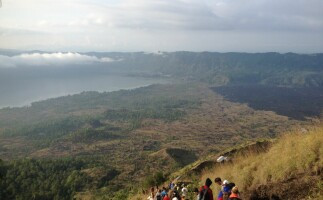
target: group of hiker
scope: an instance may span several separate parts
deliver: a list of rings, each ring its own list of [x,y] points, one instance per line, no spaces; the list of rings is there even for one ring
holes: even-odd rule
[[[239,191],[237,186],[233,183],[226,180],[223,181],[218,177],[214,179],[214,182],[220,186],[221,188],[218,194],[217,198],[214,198],[212,189],[210,187],[212,184],[212,180],[209,178],[206,179],[204,186],[200,187],[200,189],[194,188],[191,192],[188,188],[187,185],[183,184],[180,186],[171,182],[166,189],[166,186],[161,189],[155,188],[151,188],[150,195],[147,199],[150,200],[192,200],[192,194],[189,198],[189,192],[194,194],[193,200],[241,200]]]
[[[217,200],[241,200],[239,191],[237,186],[232,182],[230,184],[230,182],[226,180],[222,181],[220,177],[216,177],[218,178],[215,178],[214,182],[220,186],[221,186],[221,188],[217,197]],[[197,197],[197,200],[214,200],[213,193],[213,192],[210,187],[212,184],[212,182],[210,178],[207,178],[205,182],[205,185],[200,188],[199,193]]]

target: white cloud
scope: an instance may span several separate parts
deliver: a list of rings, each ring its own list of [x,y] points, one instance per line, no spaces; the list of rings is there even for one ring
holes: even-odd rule
[[[153,29],[158,30],[162,29],[165,30],[193,30],[197,31],[206,30],[284,30],[297,30],[308,31],[323,30],[323,12],[320,11],[323,6],[323,0],[283,0],[285,1],[277,0],[170,0],[123,0],[118,3],[114,4],[93,3],[88,1],[83,1],[83,4],[88,6],[88,11],[89,15],[85,15],[78,19],[76,24],[81,26],[96,25],[106,26],[118,28],[139,29],[149,30]]]
[[[225,51],[292,51],[305,52],[322,51],[323,19],[323,0],[174,0],[55,0],[30,0],[26,1],[12,0],[7,2],[0,10],[0,48],[44,49],[50,51],[150,51],[161,50],[165,51],[186,50],[198,51],[202,50]],[[254,38],[259,38],[256,44]],[[19,31],[5,31],[7,30],[21,30]],[[230,44],[233,47],[227,48]],[[277,49],[272,48],[273,44]],[[290,43],[283,46],[286,42]]]
[[[281,30],[306,30],[310,31],[317,30],[323,30],[323,12],[321,12],[323,5],[322,0],[225,0],[122,0],[118,1],[86,0],[69,0],[71,1],[58,0],[54,2],[49,0],[31,0],[24,2],[13,0],[8,6],[3,7],[4,13],[6,8],[16,10],[17,15],[9,14],[2,19],[2,24],[14,24],[27,27],[18,27],[24,29],[33,29],[51,31],[78,31],[87,29],[90,25],[98,30],[102,29],[111,28],[146,29],[157,29],[194,30],[198,31],[203,30],[266,30],[270,29]],[[34,14],[27,11],[32,7]]]
[[[108,57],[99,58],[95,56],[91,56],[82,54],[69,52],[65,53],[58,52],[56,53],[26,53],[15,56],[10,56],[0,55],[0,68],[16,67],[23,66],[64,66],[69,64],[73,65],[76,64],[80,65],[82,64],[101,63],[105,63],[114,61],[114,60]]]

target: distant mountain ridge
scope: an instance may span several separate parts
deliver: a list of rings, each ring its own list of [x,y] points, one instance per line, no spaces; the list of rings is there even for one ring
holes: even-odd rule
[[[282,86],[315,87],[323,85],[323,54],[302,54],[288,53],[284,54],[276,53],[228,53],[206,52],[168,52],[156,54],[139,52],[135,53],[87,53],[93,55],[100,57],[109,56],[123,60],[120,62],[110,64],[133,71],[137,71],[154,73],[171,76],[179,77],[188,80],[192,80],[201,81],[217,85],[238,84],[260,84]]]
[[[209,52],[197,52],[180,51],[176,52],[160,52],[156,53],[138,52],[93,52],[79,53],[86,55],[95,56],[99,58],[108,57],[118,61],[119,62],[102,63],[91,66],[97,70],[100,68],[100,73],[109,73],[113,72],[124,73],[134,76],[164,76],[180,78],[188,80],[202,81],[211,84],[218,85],[255,84],[272,85],[279,86],[314,87],[323,86],[323,53],[312,54],[280,53],[271,52],[265,53],[241,53],[231,52],[227,53]],[[0,50],[0,54],[9,56],[18,55],[23,51],[16,51]],[[93,73],[91,69],[82,69],[84,73]],[[42,51],[30,51],[25,53],[42,53]]]

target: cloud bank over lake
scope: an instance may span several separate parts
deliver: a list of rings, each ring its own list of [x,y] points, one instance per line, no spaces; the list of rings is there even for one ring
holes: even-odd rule
[[[19,55],[13,56],[0,55],[0,68],[17,67],[40,66],[65,66],[77,64],[80,65],[84,65],[94,63],[104,63],[113,62],[114,60],[108,57],[99,58],[95,56],[84,55],[79,53],[66,52],[68,53],[56,52],[58,53],[24,53]]]

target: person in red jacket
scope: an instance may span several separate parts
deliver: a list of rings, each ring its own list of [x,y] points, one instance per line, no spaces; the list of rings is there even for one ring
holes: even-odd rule
[[[168,194],[166,194],[163,199],[164,200],[170,200],[170,198]]]
[[[210,188],[210,187],[212,183],[211,179],[207,178],[205,184],[205,185],[200,188],[200,200],[214,200],[213,197],[213,193],[211,189]]]
[[[234,187],[233,187],[231,192],[232,192],[229,198],[229,200],[241,200],[239,191],[237,186],[236,186]]]

